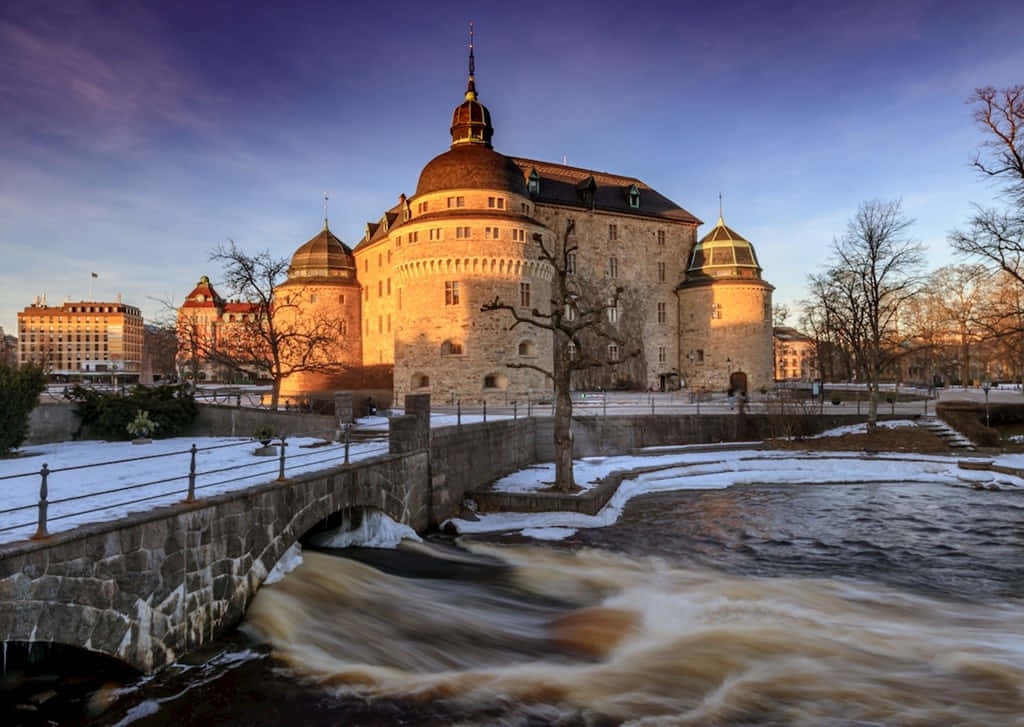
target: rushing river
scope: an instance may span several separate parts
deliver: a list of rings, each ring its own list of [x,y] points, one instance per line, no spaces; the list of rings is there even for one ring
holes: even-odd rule
[[[558,543],[535,543],[520,537],[474,538],[466,563],[433,561],[429,544],[404,551],[354,552],[359,559],[306,551],[304,564],[282,581],[259,591],[240,634],[206,656],[124,690],[96,724],[468,725],[805,725],[809,727],[867,725],[1024,725],[1024,491],[982,492],[939,485],[879,484],[838,486],[753,486],[651,495],[633,500],[616,526],[580,532]],[[480,563],[494,557],[507,565]]]

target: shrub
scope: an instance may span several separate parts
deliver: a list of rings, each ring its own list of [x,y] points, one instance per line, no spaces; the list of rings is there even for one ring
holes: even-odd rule
[[[278,437],[276,430],[268,424],[262,424],[255,429],[252,434],[253,439],[262,443],[267,443]]]
[[[129,394],[123,395],[96,391],[76,385],[65,396],[76,402],[75,411],[82,423],[82,429],[87,427],[100,436],[110,439],[128,439],[128,426],[136,417],[140,411],[147,412],[147,418],[154,423],[161,436],[169,437],[181,434],[199,412],[192,395],[181,385],[152,387],[136,386]]]
[[[31,364],[16,369],[0,362],[0,430],[0,456],[5,455],[22,444],[28,433],[29,416],[38,403],[39,396],[46,388],[46,375],[42,368]]]
[[[136,438],[148,438],[159,428],[159,424],[151,420],[147,411],[140,410],[136,414],[135,418],[125,427],[129,435]]]

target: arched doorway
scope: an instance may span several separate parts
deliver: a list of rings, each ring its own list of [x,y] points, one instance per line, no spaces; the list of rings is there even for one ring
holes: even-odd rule
[[[742,392],[746,395],[748,386],[746,373],[741,371],[737,371],[730,374],[729,383],[729,390],[736,393]]]

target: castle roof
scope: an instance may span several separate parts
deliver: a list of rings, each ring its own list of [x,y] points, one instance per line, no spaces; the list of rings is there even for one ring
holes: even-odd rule
[[[759,278],[761,271],[753,246],[750,242],[726,225],[721,215],[715,226],[694,246],[687,272],[688,276],[736,277]]]
[[[296,250],[292,257],[288,273],[289,281],[300,278],[354,277],[355,263],[351,250],[330,231],[325,219],[324,229]]]
[[[536,202],[646,216],[658,217],[700,225],[702,221],[637,178],[583,168],[513,156],[512,161],[517,165],[529,189],[529,194]]]
[[[455,146],[431,160],[423,169],[420,175],[416,190],[418,196],[449,189],[493,189],[526,196],[527,192],[524,177],[515,161],[493,150],[489,145],[465,144]]]
[[[224,302],[222,298],[216,293],[208,277],[203,274],[194,288],[186,297],[182,307],[189,308],[214,308],[222,306]]]

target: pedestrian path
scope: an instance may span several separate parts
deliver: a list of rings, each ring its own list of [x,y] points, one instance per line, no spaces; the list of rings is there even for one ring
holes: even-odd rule
[[[955,451],[975,451],[976,447],[970,440],[942,420],[934,416],[925,416],[918,419],[918,426],[934,434],[946,442],[951,449]]]

